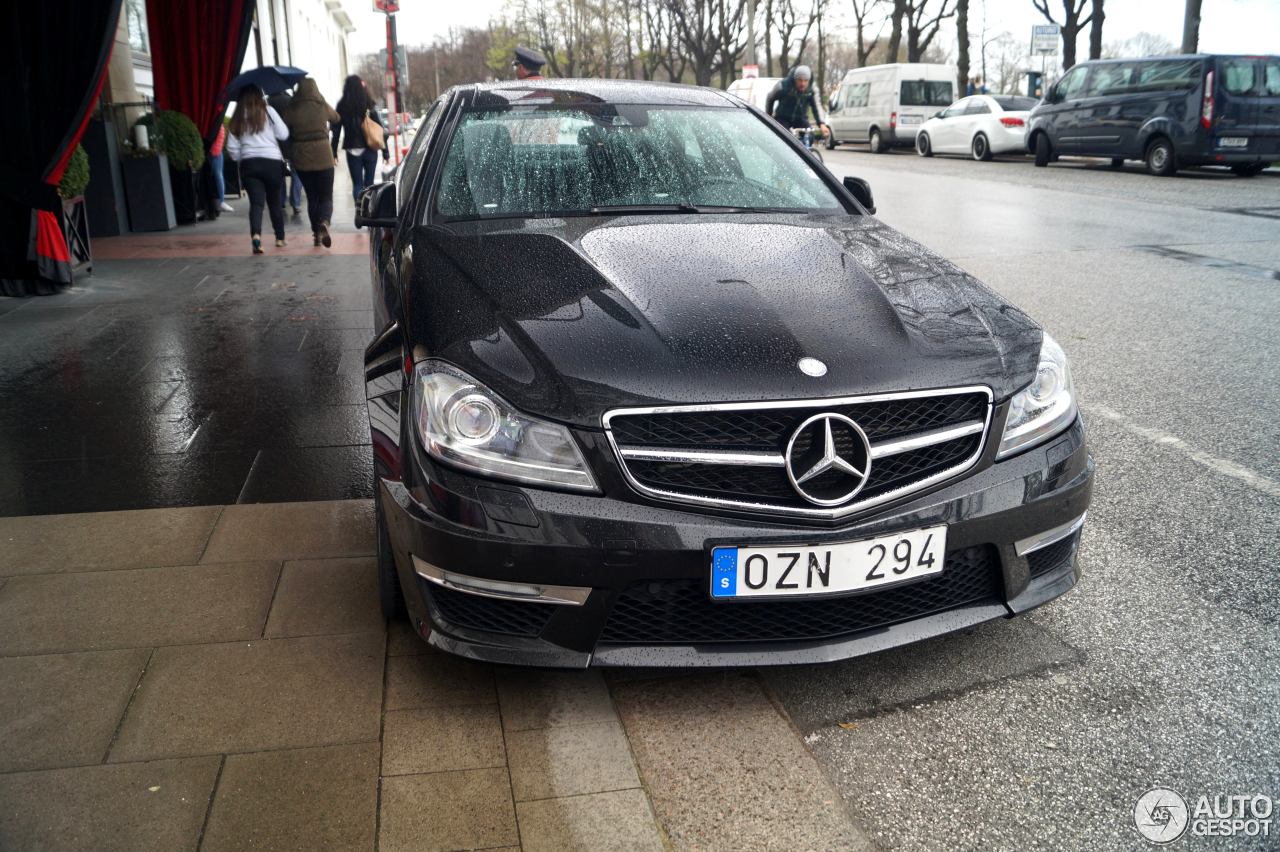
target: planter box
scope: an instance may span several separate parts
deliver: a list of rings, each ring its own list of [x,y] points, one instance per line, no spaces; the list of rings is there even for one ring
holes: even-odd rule
[[[176,222],[168,161],[164,154],[152,157],[128,157],[121,160],[131,227],[132,231],[161,231],[174,229]]]
[[[197,221],[197,210],[202,207],[197,190],[197,174],[189,168],[180,169],[170,166],[170,181],[172,189],[173,205],[175,219],[178,224],[191,224]]]
[[[114,122],[94,119],[90,121],[81,142],[89,157],[90,179],[85,195],[85,206],[91,231],[101,237],[116,236],[129,231],[125,193],[121,172],[119,149]]]
[[[76,276],[92,274],[92,254],[87,209],[84,195],[63,200],[62,227],[69,251],[73,284]]]

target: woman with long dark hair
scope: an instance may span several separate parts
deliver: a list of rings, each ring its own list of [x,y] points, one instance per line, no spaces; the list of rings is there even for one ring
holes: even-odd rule
[[[340,136],[353,185],[353,198],[358,202],[361,192],[374,182],[377,154],[375,149],[370,148],[364,132],[363,124],[367,116],[382,126],[375,104],[369,95],[361,78],[353,74],[346,78],[343,89],[343,94],[337,105],[340,120],[333,125],[332,150],[336,161]],[[385,143],[382,148],[383,161],[390,159]]]
[[[261,239],[262,214],[264,203],[268,209],[278,248],[285,247],[284,219],[281,198],[284,176],[284,162],[279,143],[289,138],[289,131],[283,120],[266,102],[260,89],[251,85],[243,88],[237,96],[237,105],[230,124],[226,147],[227,153],[238,162],[242,183],[248,192],[250,200],[250,228],[254,255],[262,254]]]
[[[315,246],[331,247],[329,228],[333,210],[334,161],[329,144],[329,130],[331,123],[340,120],[338,114],[323,98],[314,79],[308,77],[302,80],[285,113],[285,119],[291,133],[293,166],[306,192],[308,213]]]

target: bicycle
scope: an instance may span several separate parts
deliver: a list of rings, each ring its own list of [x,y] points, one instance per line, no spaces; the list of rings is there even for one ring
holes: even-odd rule
[[[823,156],[819,147],[814,145],[814,139],[818,129],[811,127],[797,127],[790,130],[803,145],[806,150],[820,162],[824,162]]]

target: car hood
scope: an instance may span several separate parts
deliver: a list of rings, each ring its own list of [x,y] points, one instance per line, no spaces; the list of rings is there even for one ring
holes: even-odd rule
[[[559,421],[598,428],[605,411],[622,406],[812,398],[986,384],[1000,400],[1031,381],[1037,363],[1042,331],[1026,315],[954,265],[871,217],[811,215],[695,215],[490,221],[420,228],[413,234],[413,282],[409,290],[408,331],[415,358],[439,357],[463,369],[520,409]],[[806,356],[827,364],[826,375],[811,377],[796,366]]]

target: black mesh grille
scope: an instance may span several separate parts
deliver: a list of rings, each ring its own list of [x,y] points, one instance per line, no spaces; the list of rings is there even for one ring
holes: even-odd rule
[[[615,416],[609,424],[619,445],[641,447],[781,451],[793,431],[808,417],[821,411],[840,413],[855,420],[873,442],[893,437],[968,421],[985,419],[987,402],[986,394],[974,393],[865,403],[824,408],[760,409],[745,411],[720,411]]]
[[[841,413],[853,419],[874,443],[943,427],[986,420],[988,399],[982,392],[822,407],[693,412],[615,416],[610,422],[615,440],[620,447],[671,450],[683,449],[785,453],[793,433],[806,419],[819,412]],[[798,495],[781,467],[631,460],[625,462],[630,473],[644,487],[680,495],[760,504],[787,509],[813,509],[813,505]],[[979,450],[984,436],[977,434],[873,461],[870,478],[855,500],[871,500],[962,464]],[[836,432],[836,450],[844,459],[857,455],[848,443],[857,440],[850,430]],[[800,457],[810,454],[809,442],[816,438],[818,430],[808,430],[797,437],[793,451]]]
[[[1031,577],[1036,577],[1061,568],[1072,559],[1079,536],[1079,531],[1068,537],[1027,555],[1028,564]]]
[[[510,635],[534,637],[539,635],[556,609],[555,605],[502,600],[478,596],[432,585],[427,588],[428,596],[437,609],[442,620],[453,626]]]
[[[705,580],[652,581],[634,584],[619,594],[601,636],[601,642],[637,644],[693,644],[779,640],[815,640],[840,636],[892,624],[969,604],[999,600],[1001,586],[998,558],[992,546],[982,546],[948,553],[942,575],[906,586],[836,599],[756,602],[744,601],[712,603]]]

